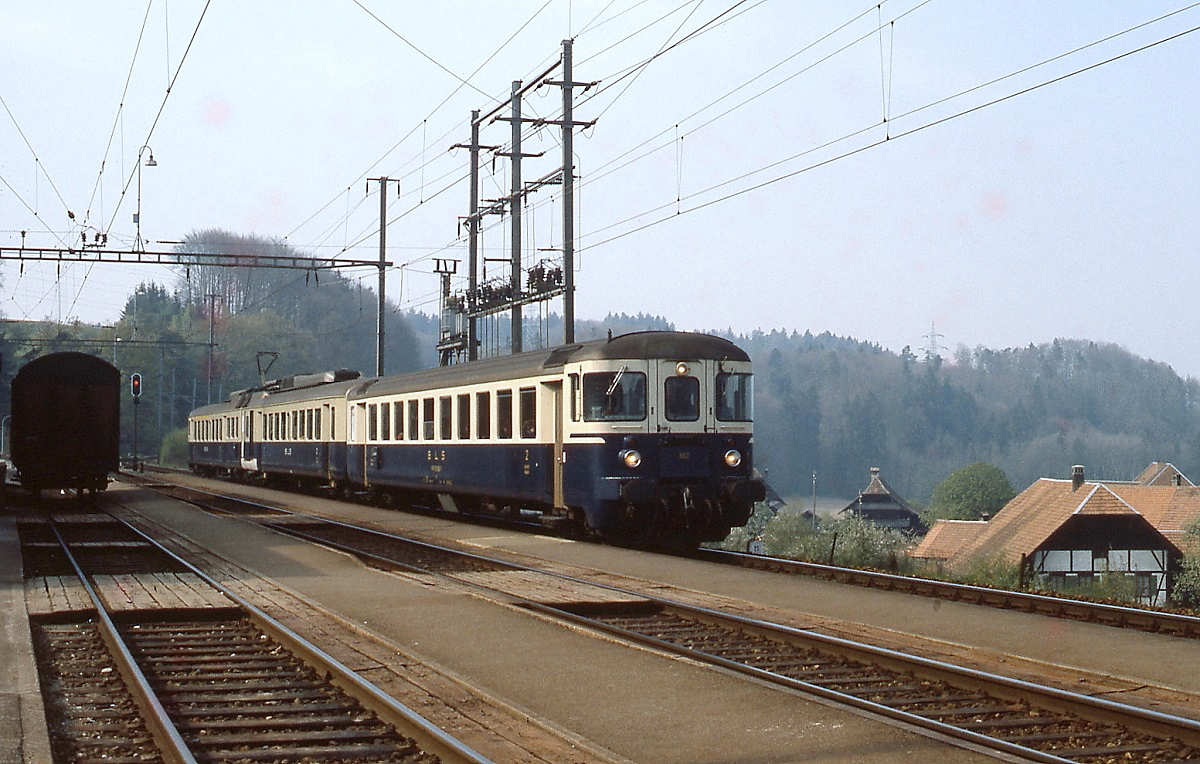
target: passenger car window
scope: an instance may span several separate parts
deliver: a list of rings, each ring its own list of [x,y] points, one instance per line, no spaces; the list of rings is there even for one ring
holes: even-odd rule
[[[752,375],[747,373],[719,373],[716,378],[716,416],[719,421],[751,421],[753,417],[752,404]]]
[[[491,437],[490,393],[486,392],[478,392],[476,395],[476,423],[477,437],[480,439],[487,439]]]
[[[521,388],[519,402],[520,428],[520,438],[535,438],[537,425],[536,418],[536,388]]]
[[[512,415],[513,411],[513,394],[511,390],[499,390],[496,395],[496,401],[497,421],[496,426],[498,439],[510,439],[513,435]]]
[[[630,372],[622,369],[616,372],[598,372],[586,374],[583,380],[583,399],[584,419],[588,421],[640,421],[646,419],[646,378],[643,372]]]
[[[664,409],[666,418],[671,421],[696,421],[699,417],[699,379],[695,377],[678,376],[667,378],[665,384],[665,404]]]
[[[446,440],[450,440],[452,433],[452,398],[449,396],[443,396],[438,398],[439,418],[439,438]]]
[[[457,405],[458,427],[457,437],[461,440],[466,440],[470,439],[471,427],[470,415],[471,411],[469,394],[461,394],[457,396]]]
[[[426,398],[422,400],[422,438],[425,440],[434,440],[434,398]]]

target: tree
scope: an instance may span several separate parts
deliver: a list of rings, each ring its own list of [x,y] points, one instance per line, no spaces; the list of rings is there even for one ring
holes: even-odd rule
[[[1187,530],[1185,538],[1185,548],[1188,550],[1183,557],[1181,569],[1176,575],[1171,594],[1171,599],[1174,605],[1196,609],[1200,609],[1200,521],[1192,524]]]
[[[1015,492],[1006,474],[1000,468],[988,463],[978,462],[953,472],[934,489],[927,513],[929,519],[980,519],[985,515],[994,515],[1015,496]]]

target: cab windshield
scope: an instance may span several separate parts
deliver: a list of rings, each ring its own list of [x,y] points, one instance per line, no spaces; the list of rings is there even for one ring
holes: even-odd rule
[[[613,372],[600,372],[585,374],[583,380],[583,408],[585,421],[640,421],[646,419],[646,375],[641,372],[631,372],[624,369]]]
[[[716,380],[716,415],[718,420],[725,421],[752,421],[752,375],[747,373],[718,373]]]

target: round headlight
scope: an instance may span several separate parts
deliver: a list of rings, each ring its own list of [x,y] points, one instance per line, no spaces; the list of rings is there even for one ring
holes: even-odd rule
[[[633,449],[627,449],[620,452],[620,457],[627,468],[634,469],[638,468],[642,462],[642,458],[639,452]]]
[[[675,371],[677,375],[682,376],[686,375],[689,371],[689,367],[687,363],[682,361],[677,363],[677,366],[675,367]]]
[[[742,462],[742,455],[735,449],[729,449],[724,455],[724,460],[727,466],[731,468],[737,468]]]

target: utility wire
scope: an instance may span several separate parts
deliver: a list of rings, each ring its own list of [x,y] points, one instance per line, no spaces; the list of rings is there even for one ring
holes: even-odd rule
[[[69,207],[50,175],[45,170],[40,158],[25,134],[2,95],[0,95],[0,103],[10,118],[35,161],[35,172],[41,172],[49,181],[65,211],[69,211]],[[47,229],[53,233],[48,225],[40,216],[38,212],[17,195],[18,198]],[[4,181],[6,186],[16,194],[11,185]],[[56,236],[61,245],[64,241]]]
[[[720,197],[706,201],[615,235],[579,249],[595,248],[658,225],[679,216],[704,209],[761,189],[895,141],[974,113],[1088,72],[1200,31],[1197,26],[1050,79],[895,134],[885,136],[839,154]],[[894,124],[895,119],[889,123],[876,123],[818,147],[779,161],[755,171],[690,194],[685,199],[694,198],[763,171],[864,133],[887,124]],[[671,201],[596,231],[590,235],[674,206],[677,202]],[[993,81],[997,82],[1030,70],[1027,68]],[[934,105],[932,103],[907,113],[916,113]],[[1057,56],[1042,63],[1048,63],[1062,57]],[[975,86],[958,95],[977,90]],[[941,99],[938,103],[944,103],[947,99]]]
[[[459,83],[423,120],[414,126],[390,148],[386,151],[348,186],[347,190],[362,181],[376,167],[395,151],[407,140],[417,132],[425,122],[439,111],[464,87],[469,86],[482,93],[479,89],[458,77],[454,75]],[[475,77],[480,71],[498,55],[548,7],[553,0],[547,0],[544,4],[536,11],[469,75],[468,80]],[[302,228],[337,201],[343,192],[339,193],[284,236],[285,240]],[[461,128],[461,121],[456,126],[438,138],[435,142],[439,143],[443,140],[452,132]],[[489,96],[485,93],[483,95],[493,102],[499,103],[500,99]],[[400,167],[407,167],[413,160],[411,159]],[[334,226],[342,224],[338,221]],[[361,6],[361,3],[352,0]],[[390,31],[391,28],[384,24]]]
[[[144,140],[141,145],[148,145],[157,125],[163,114],[169,98],[192,48],[204,19],[213,0],[207,0],[203,8],[187,45],[173,76],[169,84]],[[106,232],[111,229],[121,205],[137,171],[136,165],[126,179],[116,206],[108,223],[105,227]]]
[[[91,220],[91,207],[96,198],[106,169],[106,165],[123,112],[126,98],[130,87],[134,70],[148,23],[148,19],[154,0],[148,0],[147,6],[137,38],[124,85],[121,93],[110,133],[86,210],[84,218],[85,224]]]

